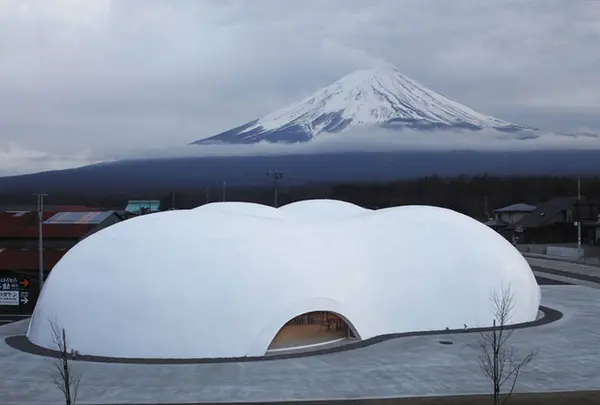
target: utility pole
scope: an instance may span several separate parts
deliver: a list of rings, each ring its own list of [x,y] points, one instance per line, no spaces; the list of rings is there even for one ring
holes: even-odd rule
[[[276,168],[275,170],[269,171],[267,172],[267,176],[271,176],[273,180],[274,202],[274,207],[277,208],[278,206],[278,201],[279,185],[278,181],[283,178],[283,173],[279,172]]]
[[[488,198],[486,195],[484,198],[484,213],[486,217],[486,220],[490,220],[491,219],[489,214],[488,207]]]
[[[225,181],[223,181],[222,190],[222,201],[225,202],[226,200],[226,190],[227,186]]]
[[[207,186],[205,189],[205,203],[207,203],[208,204],[210,200],[209,195],[209,189]]]
[[[578,258],[581,259],[582,257],[582,235],[581,212],[581,179],[582,178],[578,177],[577,188],[578,186],[577,197],[577,224],[578,238],[577,242],[578,252]]]
[[[44,270],[44,266],[43,241],[43,228],[44,198],[48,194],[37,194],[38,225],[38,240],[39,262],[39,287],[40,293],[43,287],[44,279],[43,275]]]
[[[171,203],[172,201],[171,209],[174,210],[175,210],[175,191],[172,191],[172,199]]]

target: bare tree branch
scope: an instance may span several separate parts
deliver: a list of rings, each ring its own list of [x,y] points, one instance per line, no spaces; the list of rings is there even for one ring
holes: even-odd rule
[[[65,405],[75,405],[78,393],[81,376],[74,374],[70,362],[70,358],[68,348],[67,335],[64,328],[59,327],[58,323],[50,320],[50,324],[54,349],[58,352],[58,356],[52,368],[52,381],[62,393],[65,399]]]
[[[494,291],[491,297],[494,318],[492,330],[485,332],[480,332],[480,352],[479,359],[480,367],[486,376],[491,380],[493,388],[493,405],[505,405],[513,392],[521,369],[532,361],[537,353],[532,351],[520,361],[516,360],[517,356],[515,349],[507,344],[515,330],[507,329],[514,307],[514,297],[509,286],[502,288],[501,292]],[[504,385],[510,382],[510,390],[501,399],[501,390]]]

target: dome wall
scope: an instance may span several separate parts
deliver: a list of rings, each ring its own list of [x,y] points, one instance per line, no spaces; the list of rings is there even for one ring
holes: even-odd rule
[[[383,334],[491,325],[494,318],[491,295],[510,285],[514,301],[512,324],[536,319],[541,292],[526,260],[507,240],[486,226],[468,217],[450,210],[426,206],[406,206],[373,211],[338,201],[314,200],[291,204],[278,209],[249,203],[213,203],[192,210],[170,211],[136,217],[97,232],[73,247],[54,268],[44,286],[28,330],[28,339],[41,346],[52,348],[50,321],[65,328],[71,348],[83,354],[117,357],[184,358],[261,356],[279,330],[290,320],[304,312],[323,311],[339,314],[362,340]]]

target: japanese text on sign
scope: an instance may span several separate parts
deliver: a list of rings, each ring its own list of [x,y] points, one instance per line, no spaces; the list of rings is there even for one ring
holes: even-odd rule
[[[0,291],[0,305],[14,305],[18,306],[19,304],[19,291]]]

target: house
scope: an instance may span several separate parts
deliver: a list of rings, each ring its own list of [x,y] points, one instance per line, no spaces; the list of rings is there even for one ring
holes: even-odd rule
[[[57,249],[64,248],[69,249],[82,239],[101,229],[121,221],[123,218],[113,211],[69,212],[57,212],[45,211],[42,216],[43,220],[42,229],[44,247]],[[12,211],[10,212],[0,212],[0,248],[13,248],[22,249],[38,247],[39,223],[37,212],[27,211]]]
[[[542,203],[516,223],[523,232],[520,243],[533,243],[537,244],[556,243],[570,243],[577,242],[578,234],[576,223],[577,219],[577,213],[581,204],[577,197],[558,197]],[[586,222],[585,231],[581,233],[586,235],[591,225]],[[591,238],[585,237],[583,243],[589,243]]]
[[[160,200],[130,200],[126,206],[125,211],[133,214],[140,215],[156,212],[160,211]]]
[[[518,203],[497,209],[493,211],[494,218],[498,223],[502,223],[506,225],[514,225],[523,219],[526,215],[530,213],[536,209],[536,207],[528,204],[522,203]]]
[[[529,244],[565,243],[576,243],[578,238],[577,221],[580,220],[582,225],[582,243],[587,244],[600,243],[600,225],[599,204],[593,201],[570,197],[557,197],[534,206],[529,204],[519,203],[500,208],[493,211],[494,217],[484,223],[514,243],[518,242]]]
[[[0,313],[14,312],[23,313],[31,312],[37,300],[39,285],[40,252],[39,247],[39,220],[37,211],[9,211],[0,213],[0,290],[12,292],[7,297],[17,297],[14,301],[0,300]],[[68,250],[81,240],[98,231],[123,220],[115,211],[47,211],[42,213],[43,256],[43,272],[45,278],[59,260],[66,254]]]
[[[518,203],[497,209],[493,211],[493,218],[483,223],[486,225],[497,231],[506,238],[514,242],[515,235],[515,231],[520,229],[517,224],[528,214],[536,209],[536,207],[525,203]]]

